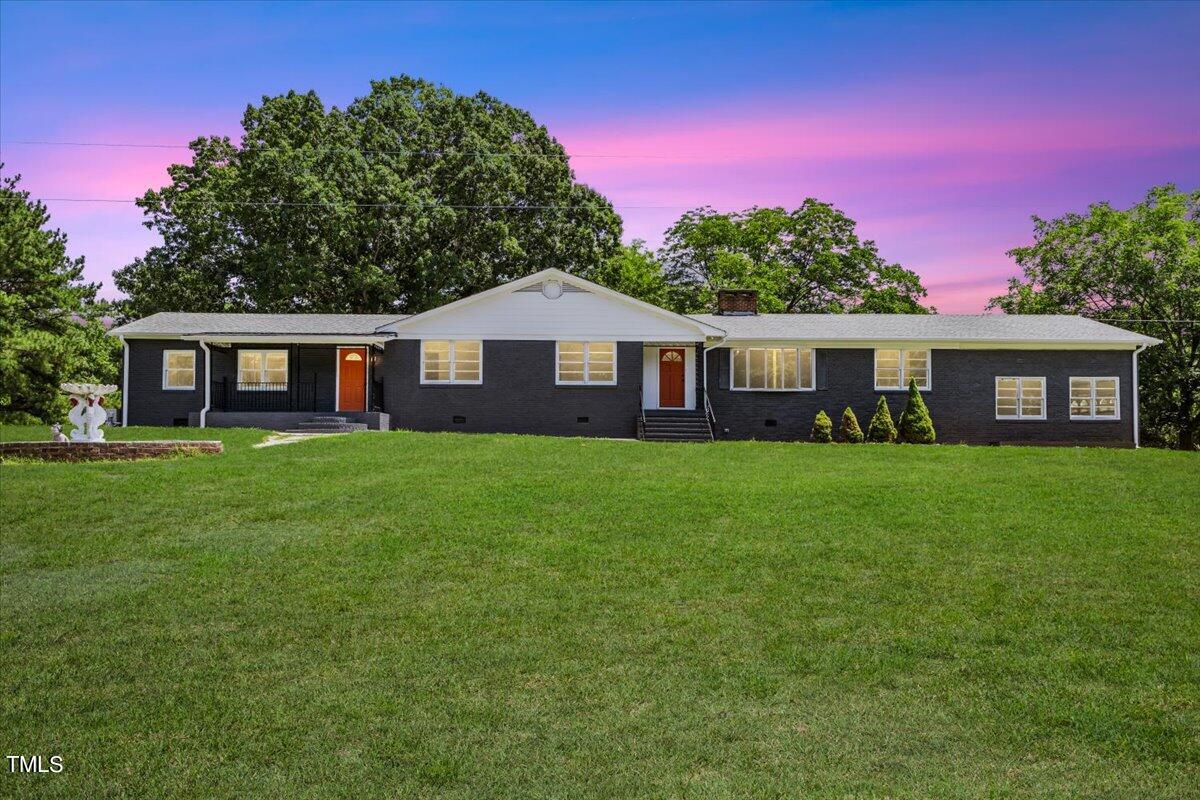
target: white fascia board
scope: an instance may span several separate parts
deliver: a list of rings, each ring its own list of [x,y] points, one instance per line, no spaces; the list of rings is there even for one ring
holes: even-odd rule
[[[547,341],[560,340],[582,342],[634,342],[649,343],[653,340],[641,335],[617,335],[600,333],[590,334],[579,334],[575,333],[558,337],[550,333],[520,334],[505,334],[497,336],[482,335],[477,332],[459,333],[439,331],[436,335],[427,333],[411,333],[401,331],[387,338],[397,340],[448,340]],[[705,340],[698,334],[695,340],[672,339],[671,344],[682,346],[692,346]],[[664,344],[656,339],[652,342],[657,345]]]
[[[242,334],[192,334],[173,337],[161,335],[148,335],[142,338],[164,339],[175,338],[185,341],[204,341],[212,343],[273,343],[362,345],[382,343],[396,337],[385,335],[256,335]]]
[[[507,294],[548,279],[554,279],[586,288],[599,296],[606,297],[642,310],[653,315],[695,328],[700,336],[720,336],[725,334],[722,330],[684,315],[677,314],[555,268],[549,268],[538,272],[424,312],[379,327],[376,331],[395,333],[398,337],[406,327],[433,319],[449,311],[459,309],[499,295]],[[532,339],[547,339],[545,335],[528,337]]]
[[[989,340],[899,340],[863,339],[797,339],[732,337],[716,345],[723,347],[754,346],[804,346],[822,349],[965,349],[992,350],[998,349],[1013,350],[1100,350],[1131,351],[1140,345],[1133,343],[1105,341],[1090,342],[1074,340],[1011,340],[1007,341]]]

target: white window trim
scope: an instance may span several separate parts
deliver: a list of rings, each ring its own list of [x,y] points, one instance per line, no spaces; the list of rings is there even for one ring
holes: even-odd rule
[[[1117,422],[1121,420],[1120,378],[1116,376],[1071,376],[1068,380],[1068,396],[1067,400],[1069,417],[1071,421]],[[1071,412],[1071,381],[1086,380],[1090,382],[1091,388],[1091,408],[1093,413],[1089,415],[1077,415]],[[1114,409],[1116,413],[1112,416],[1098,416],[1094,413],[1096,408],[1095,383],[1100,380],[1111,380],[1115,382]]]
[[[290,387],[290,370],[291,362],[289,350],[280,348],[253,349],[247,348],[240,348],[236,350],[237,355],[235,366],[235,386],[237,391],[256,392],[286,392]],[[257,353],[262,355],[262,365],[260,369],[260,380],[252,383],[278,383],[264,380],[267,371],[266,358],[266,353],[283,353],[285,356],[288,379],[284,381],[282,388],[267,388],[259,386],[249,389],[250,384],[246,384],[241,381],[241,369],[240,362],[242,353]]]
[[[993,400],[993,407],[996,421],[1045,421],[1048,404],[1048,382],[1044,376],[1020,376],[1004,375],[995,377]],[[1031,415],[1023,414],[1021,402],[1023,388],[1022,383],[1026,380],[1040,380],[1042,384],[1042,413],[1038,415]],[[1017,380],[1017,415],[1000,415],[996,409],[997,405],[999,382],[1003,380]]]
[[[470,339],[441,339],[432,338],[419,340],[420,354],[420,384],[427,385],[481,385],[483,381],[484,358],[482,340]],[[425,362],[425,345],[426,341],[446,341],[449,345],[450,371],[451,378],[445,380],[436,380],[426,379]],[[474,380],[456,379],[456,346],[459,341],[477,343],[479,347],[479,378]]]
[[[577,387],[598,386],[616,386],[618,382],[618,347],[617,342],[609,340],[600,340],[592,341],[569,339],[555,342],[555,359],[554,366],[555,384],[559,386],[573,386]],[[584,345],[583,381],[565,381],[560,379],[560,346],[563,342],[580,344]],[[589,380],[590,348],[592,344],[611,344],[613,349],[613,358],[612,363],[613,379],[609,381]]]
[[[919,392],[928,392],[932,390],[932,348],[914,347],[905,348],[901,347],[876,347],[873,351],[873,383],[877,380],[878,372],[877,360],[879,350],[884,349],[899,351],[900,387],[895,387],[874,385],[874,391],[885,392],[907,392],[909,383],[905,361],[905,354],[909,351],[922,351],[926,353],[926,364],[927,376],[926,385],[917,387]]]
[[[730,391],[747,392],[812,392],[816,390],[816,349],[811,347],[795,345],[787,345],[785,346],[757,347],[745,346],[733,347],[729,348],[729,381]],[[810,353],[810,387],[784,388],[770,388],[736,387],[734,383],[734,362],[735,352],[739,350],[775,350],[778,349],[795,349],[797,353],[797,378],[800,376],[800,352],[807,349]],[[749,379],[749,367],[747,363],[747,379]]]
[[[162,351],[162,389],[165,391],[194,391],[196,379],[196,350],[171,349]],[[187,354],[191,356],[192,360],[192,382],[190,386],[172,386],[168,385],[168,359],[171,354]]]

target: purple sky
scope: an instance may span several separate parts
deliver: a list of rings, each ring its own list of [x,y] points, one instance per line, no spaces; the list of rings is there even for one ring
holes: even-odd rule
[[[808,195],[832,202],[858,221],[860,235],[876,240],[883,255],[919,272],[942,312],[979,312],[1015,270],[1005,251],[1030,239],[1030,215],[1056,216],[1099,200],[1128,205],[1157,183],[1200,186],[1200,3],[1140,4],[620,4],[500,5],[78,4],[4,2],[0,4],[0,157],[38,197],[131,198],[166,182],[165,167],[187,150],[18,145],[23,140],[181,144],[198,134],[237,134],[243,108],[266,94],[315,89],[330,106],[366,93],[369,79],[408,72],[470,93],[481,89],[531,111],[569,149],[577,175],[609,197],[625,220],[626,238],[660,243],[663,231],[687,208],[706,204],[729,211],[756,205],[796,206]],[[156,242],[135,207],[116,204],[49,202],[54,223],[68,233],[72,254],[87,256],[87,275],[113,294],[110,273]]]

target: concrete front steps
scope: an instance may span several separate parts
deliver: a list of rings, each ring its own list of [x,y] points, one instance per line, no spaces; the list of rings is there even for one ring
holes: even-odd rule
[[[646,441],[683,442],[712,442],[711,430],[704,412],[687,410],[648,410],[643,413],[645,419],[641,438]]]
[[[370,427],[364,423],[358,423],[350,422],[345,416],[323,416],[317,415],[306,421],[299,422],[296,428],[287,429],[286,433],[301,434],[341,433],[365,431]]]

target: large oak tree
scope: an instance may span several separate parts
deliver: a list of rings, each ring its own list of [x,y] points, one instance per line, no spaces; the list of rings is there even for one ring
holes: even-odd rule
[[[605,198],[576,181],[563,147],[526,112],[483,93],[466,96],[422,80],[404,76],[372,83],[370,92],[343,109],[325,107],[316,94],[291,92],[246,108],[238,144],[222,137],[201,137],[191,143],[192,162],[170,167],[171,185],[148,191],[138,202],[164,243],[116,273],[116,286],[128,295],[126,313],[135,317],[162,310],[217,311],[418,312],[550,266],[585,272],[601,265],[620,248],[621,221]]]
[[[1051,221],[1034,217],[1034,243],[1009,251],[1023,271],[1023,277],[1011,279],[1006,294],[992,299],[991,306],[1012,313],[1072,313],[1091,317],[1161,339],[1163,343],[1148,349],[1140,356],[1141,400],[1140,415],[1144,441],[1194,450],[1200,441],[1200,191],[1182,192],[1171,184],[1150,189],[1144,201],[1122,211],[1102,202],[1091,206],[1086,214],[1069,214]]]
[[[685,213],[668,232],[659,254],[671,289],[673,308],[684,313],[711,310],[717,289],[733,287],[758,289],[760,311],[780,313],[929,313],[920,301],[927,295],[917,274],[880,257],[875,242],[858,238],[855,221],[828,203],[808,198],[797,209],[756,208],[734,213],[719,213],[707,207]]]

